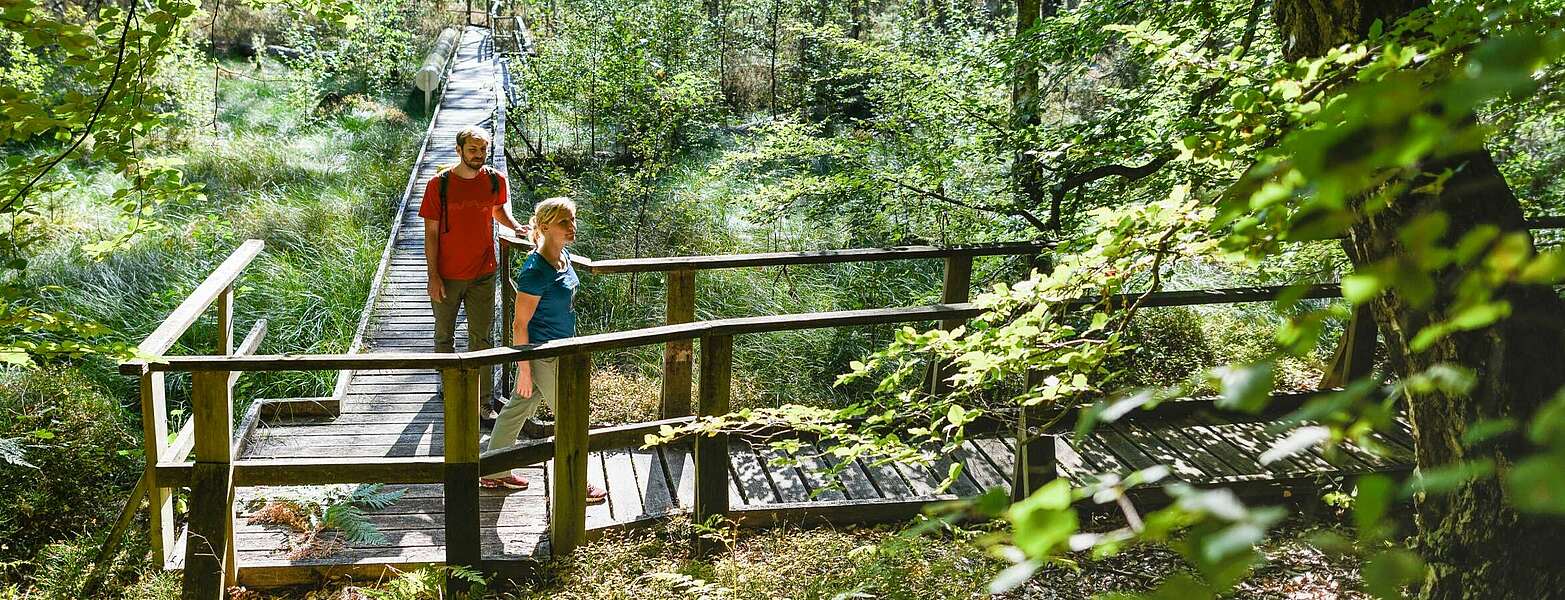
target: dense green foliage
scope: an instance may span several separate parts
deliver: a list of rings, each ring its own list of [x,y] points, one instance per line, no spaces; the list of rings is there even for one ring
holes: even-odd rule
[[[406,112],[416,106],[395,74],[328,85],[329,74],[371,71],[366,61],[416,65],[418,48],[385,46],[377,55],[244,56],[253,35],[282,41],[298,27],[316,28],[323,43],[357,34],[364,46],[375,34],[341,24],[361,11],[390,10],[398,5],[319,5],[262,3],[219,14],[234,21],[211,28],[210,15],[194,13],[173,25],[157,72],[137,65],[159,93],[156,127],[138,125],[133,161],[168,169],[184,193],[152,192],[113,160],[79,152],[55,166],[0,225],[7,256],[25,261],[0,277],[5,290],[0,345],[26,351],[9,357],[42,370],[7,368],[0,373],[5,464],[0,464],[7,500],[0,516],[10,540],[3,552],[5,594],[75,599],[106,532],[141,469],[139,401],[133,381],[116,373],[111,358],[149,332],[245,238],[262,239],[267,248],[239,280],[236,331],[241,336],[260,318],[270,322],[264,352],[341,352],[351,343],[386,236],[424,125]],[[19,6],[31,21],[6,21],[6,70],[31,69],[33,79],[7,77],[5,85],[54,80],[85,86],[95,81],[61,66],[58,46],[24,44],[50,27],[69,28],[85,21],[123,23],[124,13],[85,14],[73,3],[61,9]],[[146,561],[145,520],[138,519],[99,593],[114,597],[167,597],[179,578],[163,576]],[[298,397],[328,393],[336,374],[284,373],[246,376],[236,388],[241,407],[256,397]],[[51,129],[0,146],[10,163],[7,177],[39,174],[19,159],[61,155],[71,142]],[[190,354],[211,348],[216,331],[209,313],[171,351]],[[187,419],[188,377],[169,377],[170,431]],[[6,103],[7,110],[65,102],[65,88],[35,85],[37,94]],[[437,22],[422,8],[376,23],[410,32]],[[120,106],[110,104],[102,119],[118,123]],[[132,214],[120,209],[126,200],[147,203]],[[201,50],[210,46],[236,53],[213,56]],[[37,33],[16,33],[24,25],[40,29]]]
[[[44,546],[53,541],[104,530],[113,522],[124,491],[135,483],[141,457],[138,438],[131,434],[117,400],[72,370],[50,369],[0,374],[0,438],[21,447],[26,464],[7,464],[0,472],[0,493],[8,499],[0,520],[0,536],[6,541],[0,549],[0,562],[7,565],[8,574],[27,574],[44,565],[37,559]]]

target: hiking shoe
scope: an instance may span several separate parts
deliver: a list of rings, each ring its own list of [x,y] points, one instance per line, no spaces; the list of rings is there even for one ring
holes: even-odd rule
[[[551,421],[541,421],[534,418],[530,418],[522,424],[522,432],[528,437],[532,439],[540,439],[554,435],[554,423]]]
[[[498,478],[480,478],[479,482],[480,488],[491,489],[507,488],[514,490],[524,490],[528,488],[529,482],[525,479],[511,474]]]
[[[586,503],[590,505],[604,502],[607,498],[608,492],[590,483],[586,487]]]

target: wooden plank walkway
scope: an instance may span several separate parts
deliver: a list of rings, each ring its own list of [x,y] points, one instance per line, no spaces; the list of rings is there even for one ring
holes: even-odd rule
[[[928,466],[857,461],[844,467],[834,482],[821,473],[839,464],[831,457],[804,457],[797,466],[775,467],[776,451],[737,440],[730,444],[730,496],[734,514],[786,519],[810,516],[844,522],[902,519],[924,501],[977,494],[994,487],[1010,490],[1015,449],[1013,439],[969,439],[955,452]],[[1350,446],[1344,464],[1334,465],[1314,450],[1264,467],[1255,458],[1286,434],[1256,423],[1186,421],[1151,424],[1134,420],[1107,426],[1081,441],[1055,440],[1060,473],[1079,486],[1104,473],[1123,473],[1157,464],[1171,465],[1176,479],[1196,484],[1303,483],[1346,472],[1401,470],[1412,461],[1405,431],[1383,440],[1396,454],[1388,460]],[[353,346],[363,351],[432,350],[433,320],[426,294],[421,220],[416,214],[425,181],[456,158],[453,139],[458,128],[490,119],[496,105],[499,74],[488,30],[468,27],[462,38],[451,76],[402,209],[366,332]],[[350,374],[338,416],[264,420],[246,440],[242,458],[442,457],[444,429],[437,374],[432,371],[362,371]],[[440,485],[399,485],[405,498],[368,516],[388,538],[386,544],[351,546],[322,558],[292,560],[283,555],[287,534],[278,526],[246,524],[248,513],[242,508],[236,537],[241,583],[254,587],[307,583],[342,575],[375,579],[389,567],[406,569],[444,561],[444,502]],[[690,444],[651,449],[621,448],[589,454],[589,481],[609,490],[608,502],[588,508],[587,527],[598,530],[635,524],[689,510],[693,506],[694,464]],[[536,563],[548,555],[550,462],[520,471],[534,484],[525,491],[483,490],[480,502],[483,557],[487,564]],[[953,462],[963,464],[962,475],[945,494],[936,495],[936,488]],[[247,499],[287,491],[274,488],[239,488],[239,506]],[[465,323],[458,328],[458,348],[465,346]]]

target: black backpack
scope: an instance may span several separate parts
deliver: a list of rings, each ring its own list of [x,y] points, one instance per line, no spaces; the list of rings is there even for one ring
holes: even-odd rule
[[[441,233],[447,232],[449,228],[447,216],[447,191],[451,171],[454,169],[454,165],[441,170],[437,176],[439,180],[438,191],[440,206],[440,213]],[[492,167],[485,165],[479,170],[489,176],[491,184],[491,196],[497,195],[499,191],[499,175]]]

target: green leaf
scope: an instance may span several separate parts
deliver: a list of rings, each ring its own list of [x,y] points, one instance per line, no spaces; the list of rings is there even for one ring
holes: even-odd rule
[[[1403,598],[1401,588],[1415,581],[1422,575],[1424,563],[1417,555],[1405,549],[1393,548],[1378,553],[1368,558],[1363,565],[1362,571],[1366,591],[1376,598],[1389,599]]]
[[[1561,477],[1561,473],[1565,473],[1565,454],[1556,452],[1537,455],[1521,461],[1508,471],[1505,481],[1513,501],[1518,509],[1526,512],[1565,516],[1565,477]]]
[[[1354,503],[1354,521],[1361,537],[1367,536],[1371,533],[1379,530],[1381,522],[1394,497],[1395,483],[1389,478],[1382,475],[1366,475],[1358,480],[1356,487],[1356,495]]]
[[[1379,275],[1361,271],[1341,277],[1341,286],[1344,298],[1354,305],[1363,304],[1371,300],[1389,286],[1389,282]]]
[[[1262,362],[1242,367],[1222,367],[1213,371],[1220,383],[1220,396],[1216,403],[1219,408],[1255,414],[1265,407],[1273,387],[1273,362]]]

